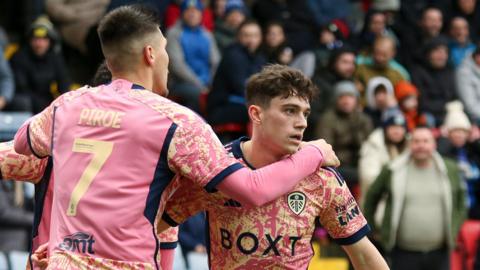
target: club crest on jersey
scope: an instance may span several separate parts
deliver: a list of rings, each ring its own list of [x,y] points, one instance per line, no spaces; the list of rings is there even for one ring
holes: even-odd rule
[[[301,192],[293,192],[289,194],[287,198],[287,203],[291,211],[292,210],[295,214],[299,215],[304,209],[306,204],[306,196]]]

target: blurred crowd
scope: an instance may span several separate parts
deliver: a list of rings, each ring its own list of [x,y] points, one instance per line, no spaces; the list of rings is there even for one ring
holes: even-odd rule
[[[318,86],[319,94],[313,103],[304,140],[323,138],[332,145],[342,163],[340,170],[356,197],[362,204],[370,223],[379,225],[374,237],[385,251],[404,260],[414,260],[404,252],[431,252],[434,260],[438,250],[455,248],[456,234],[465,219],[480,220],[480,105],[480,6],[477,0],[174,0],[7,0],[0,3],[0,47],[4,52],[0,57],[0,124],[3,116],[17,112],[38,113],[60,94],[89,83],[103,58],[96,30],[97,23],[105,13],[121,5],[142,3],[156,10],[162,22],[161,28],[168,41],[170,98],[194,110],[204,117],[224,143],[249,133],[249,124],[244,95],[246,80],[268,63],[284,64],[300,69]],[[19,193],[24,192],[21,185],[2,184],[1,191],[12,196],[0,196],[0,201],[9,207],[0,205],[0,237],[10,234],[11,225],[7,207],[27,211]],[[427,172],[414,166],[407,172],[402,172],[423,157],[426,152],[437,170]],[[429,219],[438,225],[427,234],[403,235]],[[394,178],[410,179],[400,190],[403,199],[395,202]],[[435,192],[436,188],[434,179],[445,177],[445,187]],[[188,243],[186,250],[204,250],[199,243]],[[416,203],[428,197],[427,207],[418,208]],[[428,133],[413,132],[419,127],[428,127]],[[418,178],[431,180],[421,184],[413,182]],[[458,170],[459,178],[454,177],[452,170]],[[24,225],[13,224],[18,231]]]

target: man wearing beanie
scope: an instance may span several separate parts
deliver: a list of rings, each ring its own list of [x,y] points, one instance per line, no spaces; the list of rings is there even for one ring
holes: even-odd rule
[[[464,112],[462,104],[458,101],[447,103],[447,113],[444,126],[447,133],[445,137],[439,138],[438,147],[438,151],[442,154],[456,161],[460,169],[462,177],[467,187],[468,197],[467,204],[469,211],[468,217],[474,219],[480,219],[480,140],[469,141],[469,137],[471,130],[471,124],[468,118]]]
[[[358,109],[358,105],[359,93],[354,83],[350,81],[340,81],[334,87],[334,92],[335,106],[323,114],[317,124],[315,138],[322,138],[328,141],[335,149],[337,155],[343,165],[339,169],[342,174],[347,179],[347,183],[351,189],[358,184],[358,174],[357,170],[358,166],[359,152],[361,145],[366,139],[373,129],[373,125],[371,119],[365,114]]]
[[[10,63],[14,74],[16,87],[15,95],[10,106],[10,110],[19,110],[37,113],[41,111],[60,94],[69,91],[70,82],[66,67],[62,55],[54,50],[54,45],[56,34],[51,23],[47,17],[40,17],[32,24],[28,33],[28,44],[25,44],[13,55]]]
[[[171,28],[167,32],[167,51],[170,57],[169,67],[171,80],[169,80],[171,95],[179,99],[180,103],[198,112],[199,112],[199,97],[202,92],[207,92],[220,59],[220,54],[213,36],[202,25],[202,14],[203,6],[200,0],[185,0],[181,5],[181,19]]]
[[[247,18],[248,12],[242,0],[227,0],[225,6],[225,11],[222,18],[216,18],[214,33],[215,39],[219,48],[221,52],[227,47],[235,42],[236,31],[242,22]]]

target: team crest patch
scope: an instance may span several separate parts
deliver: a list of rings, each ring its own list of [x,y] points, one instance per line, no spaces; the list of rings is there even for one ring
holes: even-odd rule
[[[301,192],[293,192],[289,194],[287,198],[287,202],[290,209],[291,210],[296,214],[298,215],[304,210],[306,203],[306,196]]]

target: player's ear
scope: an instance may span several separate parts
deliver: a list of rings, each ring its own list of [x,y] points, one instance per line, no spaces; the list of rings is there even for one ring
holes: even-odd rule
[[[256,105],[251,105],[248,107],[248,111],[249,117],[253,124],[259,124],[261,123],[262,111],[261,107]]]
[[[154,48],[150,45],[146,45],[143,49],[143,55],[145,62],[148,66],[152,66],[154,64],[155,60],[155,52]]]

